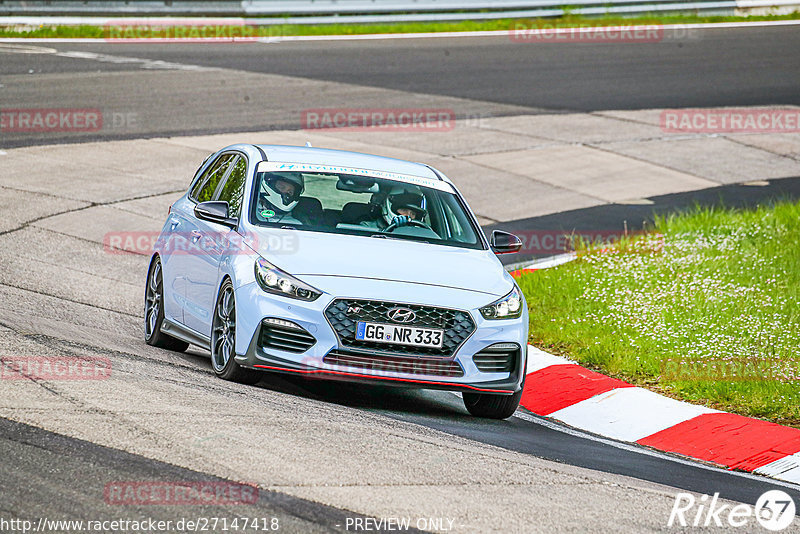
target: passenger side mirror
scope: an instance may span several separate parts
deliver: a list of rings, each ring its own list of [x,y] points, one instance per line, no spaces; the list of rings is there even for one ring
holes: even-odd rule
[[[235,229],[238,225],[238,219],[229,217],[229,209],[228,202],[224,201],[207,201],[199,203],[195,206],[194,211],[195,216],[199,219],[224,225]]]
[[[496,254],[505,254],[518,252],[522,247],[522,242],[516,235],[495,229],[492,233],[490,244],[492,251]]]

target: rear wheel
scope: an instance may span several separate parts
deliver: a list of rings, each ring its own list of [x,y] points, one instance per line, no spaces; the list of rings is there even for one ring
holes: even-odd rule
[[[462,395],[465,406],[471,415],[478,417],[498,419],[505,419],[513,415],[519,405],[522,394],[522,389],[512,395],[504,395],[464,392]]]
[[[214,312],[211,342],[212,366],[215,373],[220,378],[241,383],[252,384],[258,382],[261,377],[260,372],[240,367],[235,360],[236,312],[234,291],[231,281],[226,279],[220,290]]]
[[[160,331],[164,318],[163,277],[160,259],[156,258],[151,265],[147,280],[145,294],[144,317],[145,341],[150,345],[166,349],[182,352],[188,348],[189,344],[166,334]]]

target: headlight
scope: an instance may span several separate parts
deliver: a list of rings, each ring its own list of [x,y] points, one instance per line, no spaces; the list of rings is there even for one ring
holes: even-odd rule
[[[516,286],[508,295],[480,309],[482,316],[486,319],[506,319],[519,318],[522,313],[522,305],[523,299],[519,290]]]
[[[314,301],[321,295],[320,291],[284,272],[262,258],[259,258],[255,264],[255,278],[261,288],[268,293],[276,294],[292,298],[308,301]]]

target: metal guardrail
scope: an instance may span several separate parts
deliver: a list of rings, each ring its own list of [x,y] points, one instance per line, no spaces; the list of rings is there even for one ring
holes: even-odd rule
[[[618,14],[627,15],[666,12],[732,13],[748,0],[237,0],[0,0],[0,16],[27,17],[77,17],[60,20],[62,24],[86,24],[85,17],[163,17],[167,16],[226,17],[248,18],[251,24],[308,24],[417,21],[443,21],[560,16],[567,12],[586,15]],[[765,5],[799,5],[800,0],[762,0]],[[751,4],[763,2],[749,0]]]

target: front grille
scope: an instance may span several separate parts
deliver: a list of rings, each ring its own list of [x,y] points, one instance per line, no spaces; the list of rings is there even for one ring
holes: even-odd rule
[[[452,357],[461,345],[475,331],[475,324],[468,312],[445,308],[381,301],[350,299],[336,299],[325,310],[326,317],[338,336],[341,347],[368,349],[375,352],[402,355],[408,354],[443,357]],[[355,340],[356,321],[366,321],[393,324],[386,314],[394,307],[408,308],[416,314],[416,320],[402,325],[443,329],[445,333],[442,348],[414,347],[369,341]]]
[[[262,348],[271,348],[296,353],[301,353],[306,351],[316,343],[316,339],[303,328],[287,321],[281,321],[281,324],[272,323],[265,319],[261,325],[259,344]]]
[[[338,349],[334,349],[322,359],[326,363],[375,371],[407,374],[452,377],[463,377],[463,370],[458,363],[452,360],[446,360],[435,358],[392,356],[378,355]]]
[[[505,343],[490,346],[477,353],[473,356],[473,360],[477,368],[483,372],[511,372],[515,370],[516,363],[519,359],[520,348],[514,344],[513,348],[509,346],[503,346],[510,344]]]

